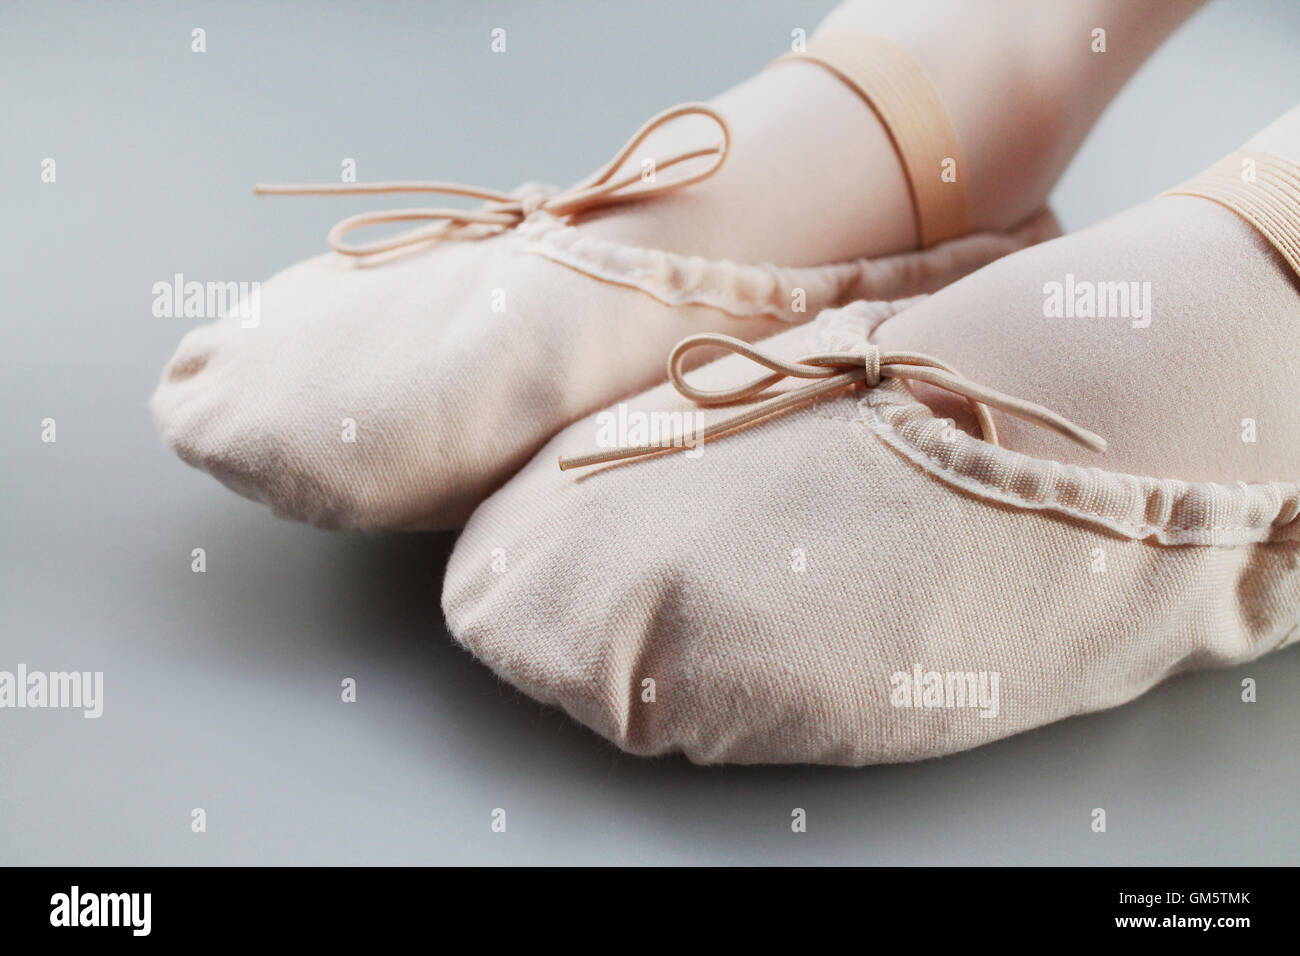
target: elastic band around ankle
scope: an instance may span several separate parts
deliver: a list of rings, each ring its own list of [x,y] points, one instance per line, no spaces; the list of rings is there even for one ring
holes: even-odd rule
[[[936,89],[910,54],[889,40],[868,33],[837,31],[813,36],[806,51],[786,54],[774,62],[805,61],[816,63],[832,72],[861,96],[881,120],[902,162],[912,196],[921,246],[926,248],[973,231],[973,220],[958,141]],[[955,173],[954,181],[945,181],[945,170]]]
[[[1300,277],[1300,165],[1277,155],[1253,149],[1242,149],[1228,155],[1188,182],[1164,192],[1161,196],[1182,195],[1209,199],[1227,208],[1251,224],[1286,260],[1296,275]]]

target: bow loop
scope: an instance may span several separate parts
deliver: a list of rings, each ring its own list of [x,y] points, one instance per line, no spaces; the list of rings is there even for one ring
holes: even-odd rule
[[[825,379],[837,376],[847,367],[854,364],[854,358],[850,353],[808,356],[799,362],[787,362],[768,355],[735,338],[719,334],[705,333],[691,336],[679,342],[670,354],[668,364],[669,378],[679,393],[701,406],[712,406],[737,402],[760,394],[787,377],[814,379]],[[771,370],[771,374],[761,376],[747,383],[726,389],[708,390],[698,388],[685,380],[683,366],[686,354],[701,347],[716,347],[741,355],[762,366]]]
[[[645,123],[608,163],[570,190],[556,190],[530,184],[510,194],[462,184],[431,181],[408,181],[348,184],[258,184],[253,188],[258,195],[358,195],[422,192],[484,200],[479,209],[413,208],[364,213],[343,219],[330,230],[327,241],[337,253],[357,257],[365,257],[451,236],[463,227],[484,226],[495,232],[515,227],[541,209],[561,218],[570,218],[601,207],[644,200],[697,183],[715,174],[725,161],[730,149],[730,129],[720,113],[703,103],[687,103],[665,110]],[[695,114],[711,120],[721,132],[720,143],[689,149],[658,160],[646,158],[641,169],[620,174],[627,161],[652,133],[677,119]],[[387,239],[357,244],[344,243],[344,236],[358,228],[400,222],[432,223]],[[713,160],[693,173],[660,179],[660,174],[690,161],[708,157]]]

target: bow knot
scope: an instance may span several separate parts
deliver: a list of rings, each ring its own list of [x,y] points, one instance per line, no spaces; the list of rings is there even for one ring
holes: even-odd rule
[[[528,186],[509,194],[484,188],[444,182],[422,181],[340,184],[257,184],[254,188],[258,195],[344,195],[425,192],[483,200],[484,205],[476,209],[432,208],[411,208],[364,213],[341,220],[329,231],[328,242],[337,253],[361,258],[445,237],[467,226],[483,226],[495,231],[513,228],[538,211],[543,209],[560,218],[571,218],[596,208],[648,199],[707,179],[721,168],[730,150],[730,129],[720,113],[703,103],[686,103],[661,112],[642,126],[603,168],[567,191]],[[644,179],[640,170],[620,172],[634,152],[653,132],[673,121],[692,114],[710,119],[721,132],[721,142],[680,152],[652,162],[655,175]],[[387,239],[353,245],[344,242],[344,236],[355,229],[380,224],[411,221],[433,223]],[[695,159],[712,159],[702,169],[677,177],[659,178],[659,173]]]
[[[929,356],[910,352],[885,352],[873,343],[863,343],[850,350],[812,354],[792,363],[766,354],[738,339],[720,334],[707,333],[691,336],[679,342],[669,355],[668,372],[670,380],[679,393],[702,407],[725,405],[756,398],[788,377],[814,380],[811,385],[775,394],[695,434],[691,447],[857,384],[875,387],[883,376],[931,384],[968,400],[985,441],[998,445],[997,429],[990,410],[994,408],[1053,431],[1092,451],[1105,451],[1105,440],[1043,406],[1004,394],[965,379],[948,366]],[[723,389],[700,389],[685,380],[683,369],[684,357],[694,349],[707,346],[718,347],[743,356],[771,371],[746,383]],[[617,448],[558,461],[562,470],[651,455],[688,446],[677,439],[672,444]]]
[[[519,200],[521,220],[525,220],[541,209],[545,207],[552,194],[540,189],[536,189],[526,193]]]
[[[878,346],[867,342],[850,350],[850,354],[856,354],[861,356],[863,362],[864,374],[863,383],[870,388],[874,388],[879,384],[882,371],[882,353]]]

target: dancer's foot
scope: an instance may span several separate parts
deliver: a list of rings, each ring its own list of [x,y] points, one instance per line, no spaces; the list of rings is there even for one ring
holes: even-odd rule
[[[1300,305],[1300,109],[1203,177],[1092,230],[1009,257],[909,309],[857,304],[760,343],[760,351],[785,362],[815,358],[791,369],[834,391],[731,433],[683,451],[577,472],[556,469],[557,455],[571,465],[629,422],[691,423],[692,405],[665,385],[568,428],[474,513],[449,563],[442,602],[453,635],[507,680],[638,754],[684,751],[694,761],[868,763],[918,759],[961,750],[1061,718],[1122,704],[1180,670],[1242,662],[1295,641],[1300,589],[1300,433],[1296,335]],[[1027,417],[992,413],[1005,448],[966,434],[913,397],[919,377]],[[1151,297],[1124,315],[1084,316],[1084,282],[1151,282]],[[732,355],[687,375],[691,389],[722,390],[753,377],[750,360]],[[1097,445],[1073,424],[979,388],[988,385],[1049,406],[1109,439],[1105,452],[1077,450],[1052,428]],[[1074,317],[1045,317],[1043,285],[1074,274]],[[955,365],[968,379],[937,373],[913,348]],[[702,411],[706,426],[739,413],[726,407]]]
[[[1042,47],[1088,45],[1064,20],[1011,57],[1005,47],[1023,35],[1010,29],[1038,5],[1018,2],[976,17],[965,3],[905,15],[861,0],[846,5],[811,43],[808,62],[782,62],[716,102],[734,138],[717,174],[640,202],[601,206],[608,195],[530,191],[476,215],[478,223],[388,255],[353,258],[333,254],[298,264],[265,283],[256,326],[239,316],[190,333],[166,368],[152,406],[163,435],[185,459],[286,516],[330,526],[373,529],[454,527],[562,426],[618,398],[663,380],[662,353],[689,332],[720,331],[752,340],[854,298],[891,299],[933,290],[992,259],[1044,237],[1052,224],[1039,210],[1052,180],[1104,102],[1176,19],[1166,13],[1145,20],[1123,13],[1130,41],[1103,55],[1045,62]],[[706,108],[658,131],[628,154],[629,190],[666,190],[678,177],[699,178],[720,161],[721,131]],[[1057,74],[1074,63],[1080,103],[1063,100],[1070,83],[1026,82],[1028,76]],[[640,181],[642,155],[660,157],[652,179]],[[664,158],[696,149],[707,154],[671,167]],[[335,248],[356,252],[345,229],[334,231]],[[891,41],[862,33],[878,18]]]
[[[1156,477],[1219,482],[1289,480],[1300,477],[1300,398],[1295,351],[1289,347],[1300,327],[1300,281],[1278,247],[1240,215],[1199,195],[1183,195],[1179,188],[1090,228],[1009,256],[950,286],[877,328],[874,339],[883,348],[933,350],[969,377],[1012,394],[1031,396],[1105,436],[1110,447],[1103,459],[1013,418],[1003,424],[1004,443],[1029,455]],[[1243,151],[1219,164],[1243,192],[1286,190],[1270,182],[1266,161],[1251,158],[1259,150],[1294,166],[1300,164],[1300,110],[1296,108],[1253,139]],[[952,416],[972,432],[975,426],[963,404],[919,385],[915,392],[942,415]]]

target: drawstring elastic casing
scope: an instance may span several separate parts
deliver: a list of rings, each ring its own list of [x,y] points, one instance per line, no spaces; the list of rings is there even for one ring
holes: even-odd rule
[[[1053,431],[1090,450],[1100,452],[1107,448],[1103,438],[1077,425],[1046,407],[1010,396],[968,380],[940,361],[917,352],[883,351],[869,342],[855,351],[812,354],[792,363],[777,359],[734,337],[710,333],[691,336],[678,343],[669,356],[668,369],[670,380],[679,393],[702,407],[725,405],[754,398],[787,377],[817,380],[812,384],[770,397],[695,434],[690,445],[679,439],[670,444],[621,447],[574,457],[559,457],[559,468],[565,470],[648,456],[694,446],[859,383],[875,388],[883,377],[927,383],[965,398],[970,403],[985,441],[998,445],[997,429],[991,413],[993,408]],[[686,382],[682,368],[686,354],[695,348],[717,347],[746,357],[772,371],[740,386],[718,390],[702,390]]]
[[[431,193],[485,200],[486,205],[478,209],[410,208],[363,213],[340,220],[327,234],[332,250],[348,256],[366,257],[449,236],[458,229],[472,225],[494,226],[503,229],[514,228],[539,209],[564,219],[595,209],[623,203],[642,201],[711,178],[722,166],[730,151],[731,132],[724,118],[714,109],[702,103],[686,103],[663,111],[646,122],[604,167],[572,188],[561,190],[537,188],[521,196],[475,186],[435,181],[407,181],[345,184],[258,184],[253,188],[258,195],[357,195],[403,193]],[[721,142],[688,150],[654,161],[650,179],[640,169],[616,176],[635,150],[655,131],[675,120],[694,114],[714,121],[721,133]],[[351,246],[343,238],[354,230],[372,225],[429,220],[437,223],[386,239]],[[683,177],[660,181],[660,172],[701,157],[713,159],[705,168]]]

